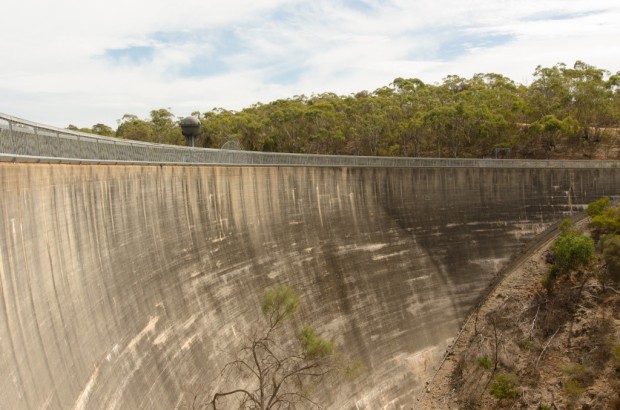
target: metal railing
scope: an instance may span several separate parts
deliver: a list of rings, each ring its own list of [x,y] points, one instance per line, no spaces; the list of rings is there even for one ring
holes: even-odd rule
[[[500,168],[615,168],[620,167],[620,161],[557,160],[485,159],[410,158],[396,157],[375,157],[272,153],[198,148],[142,142],[101,136],[46,126],[0,113],[0,161],[9,162],[31,162],[115,164],[173,164],[198,165],[203,164],[220,165],[283,166],[371,167],[445,167]]]

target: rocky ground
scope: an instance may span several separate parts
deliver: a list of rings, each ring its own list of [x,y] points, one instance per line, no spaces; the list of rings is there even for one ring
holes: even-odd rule
[[[594,263],[587,269],[573,274],[558,283],[554,292],[550,295],[540,282],[548,271],[549,247],[555,237],[551,236],[548,240],[519,259],[467,321],[435,377],[428,382],[426,392],[416,405],[418,409],[620,409],[620,291],[600,279],[600,262]],[[588,224],[584,219],[579,226],[583,228]]]

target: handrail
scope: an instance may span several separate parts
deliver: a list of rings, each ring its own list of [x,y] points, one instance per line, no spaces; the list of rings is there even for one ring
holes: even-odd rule
[[[620,162],[611,160],[544,160],[510,159],[420,158],[353,156],[274,153],[199,148],[143,142],[96,135],[44,125],[0,113],[0,162],[36,162],[98,164],[154,164],[217,165],[270,166],[384,167],[458,167],[483,168],[620,168]]]

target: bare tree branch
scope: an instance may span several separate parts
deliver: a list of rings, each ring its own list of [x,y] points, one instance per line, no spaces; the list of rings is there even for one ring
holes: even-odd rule
[[[560,329],[559,327],[558,327],[553,335],[550,337],[545,346],[541,352],[536,362],[535,367],[537,368],[540,361],[543,355],[553,339]]]
[[[231,395],[237,394],[239,393],[244,394],[248,399],[249,397],[252,401],[256,401],[252,394],[247,391],[248,390],[241,389],[237,389],[228,392],[220,393],[215,393],[211,402],[212,405],[214,410],[217,410],[217,399],[221,397],[225,397]]]
[[[312,386],[317,386],[325,380],[326,375],[335,370],[332,344],[316,335],[312,328],[304,328],[297,338],[290,340],[290,333],[283,329],[283,323],[293,312],[297,305],[298,298],[290,288],[276,286],[275,293],[267,293],[261,305],[267,327],[262,331],[257,329],[252,332],[234,360],[226,364],[222,370],[220,376],[228,378],[232,376],[232,368],[239,372],[235,377],[241,386],[228,391],[215,393],[209,404],[216,410],[219,402],[230,396],[237,396],[240,400],[236,405],[238,409],[250,409],[271,410],[295,408],[296,403],[305,402],[313,407],[320,408],[318,404],[309,397]],[[318,350],[316,346],[320,348],[328,345],[328,349]]]

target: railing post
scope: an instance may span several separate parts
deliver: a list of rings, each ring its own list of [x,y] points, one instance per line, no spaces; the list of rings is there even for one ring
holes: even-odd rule
[[[61,140],[60,133],[58,130],[56,133],[56,140],[52,142],[52,146],[55,147],[55,151],[53,155],[58,157],[62,157],[61,146]]]
[[[11,119],[8,120],[9,130],[9,134],[12,146],[15,153],[17,153],[18,149],[13,130],[13,123]]]
[[[76,135],[77,139],[78,153],[78,158],[84,158],[84,155],[82,151],[82,146],[81,142],[80,137],[79,135]]]
[[[41,146],[42,144],[38,142],[39,138],[38,128],[37,126],[33,126],[33,127],[35,138],[33,150],[33,152],[37,152],[39,156],[43,156],[41,150],[43,149]]]

